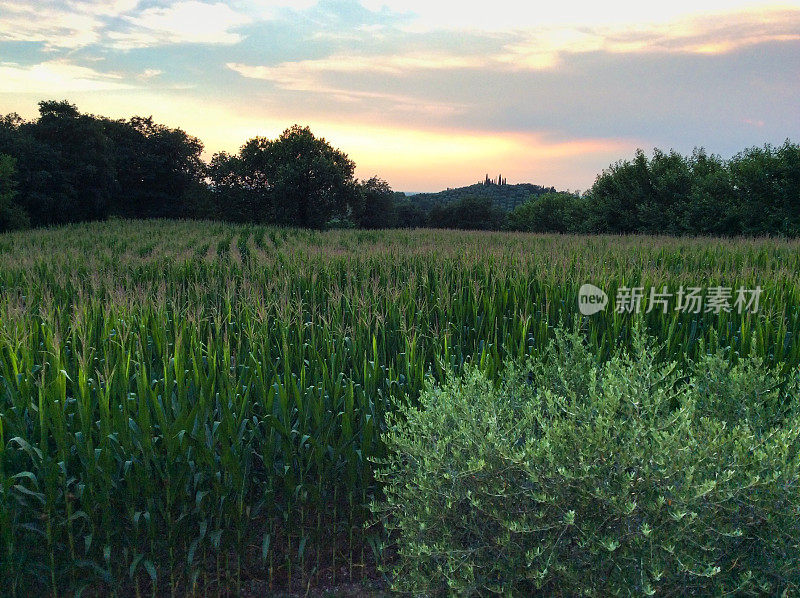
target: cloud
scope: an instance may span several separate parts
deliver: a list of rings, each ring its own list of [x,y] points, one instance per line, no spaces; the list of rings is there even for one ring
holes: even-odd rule
[[[235,11],[223,3],[206,3],[193,0],[187,0],[165,7],[155,7],[146,9],[135,16],[127,16],[123,19],[128,25],[127,31],[109,31],[108,35],[114,47],[120,49],[128,49],[161,45],[187,43],[220,44],[235,44],[242,40],[242,36],[233,30],[251,22],[251,18]]]
[[[148,68],[143,71],[137,75],[137,79],[138,78],[142,80],[146,80],[154,78],[159,76],[163,74],[163,70],[155,69]]]
[[[663,24],[621,28],[612,27],[546,28],[520,34],[521,40],[508,45],[499,60],[520,69],[534,69],[555,68],[565,54],[600,52],[619,54],[648,53],[691,54],[720,54],[732,52],[744,47],[772,42],[800,41],[800,10],[774,10],[756,14],[741,12],[714,16],[690,17]]]
[[[124,50],[141,47],[185,43],[235,44],[243,38],[233,30],[253,22],[253,17],[234,10],[222,2],[210,3],[193,0],[186,0],[163,6],[150,7],[137,12],[138,0],[110,0],[90,1],[86,0],[30,2],[19,0],[0,0],[0,41],[42,42],[48,50],[71,50],[109,42],[114,48]]]
[[[234,4],[238,10],[245,12],[257,20],[271,20],[277,18],[283,13],[290,11],[294,12],[307,10],[315,6],[319,0],[293,0],[291,3],[284,0],[250,0],[246,2],[235,2]]]
[[[76,11],[89,14],[112,16],[120,15],[128,12],[136,8],[139,4],[141,0],[69,0],[66,2],[55,2],[52,4],[70,6]]]
[[[517,0],[494,0],[488,4],[481,0],[361,0],[361,4],[372,11],[388,11],[393,14],[405,15],[410,21],[409,29],[415,31],[456,30],[507,31],[571,27],[611,27],[622,29],[631,25],[658,24],[673,22],[690,16],[727,13],[746,10],[756,12],[779,7],[797,6],[797,2],[785,2],[777,3],[773,0],[672,0],[667,3],[642,2],[638,0],[607,0],[603,2],[592,0],[562,0],[558,2],[522,4]]]
[[[360,47],[361,55],[344,55],[259,66],[228,62],[228,67],[251,80],[269,82],[264,86],[242,83],[247,92],[271,101],[271,110],[289,115],[312,114],[329,119],[352,120],[401,128],[472,130],[547,134],[551,143],[580,139],[637,139],[645,147],[659,146],[688,152],[697,144],[728,156],[748,145],[775,142],[800,134],[800,116],[793,101],[800,93],[800,40],[783,38],[784,32],[766,20],[747,26],[737,22],[717,23],[712,36],[686,29],[680,40],[633,31],[614,43],[640,43],[635,51],[622,52],[618,47],[557,52],[558,68],[526,65],[521,59],[504,61],[511,52],[506,36],[497,36],[495,48],[485,47],[477,58],[427,49],[437,45],[426,33],[405,44],[417,48],[413,54],[366,53],[371,50],[388,51],[386,45]],[[733,30],[738,32],[743,43],[720,52],[697,51],[698,42],[723,44]],[[659,41],[648,47],[641,39]],[[789,17],[780,27],[792,27]]]
[[[485,42],[480,52],[455,48],[445,51],[432,47],[440,43],[441,36],[433,34],[416,34],[411,45],[404,36],[403,50],[386,53],[387,40],[382,36],[376,41],[373,27],[357,27],[350,31],[314,33],[314,38],[333,41],[360,42],[360,53],[333,53],[323,58],[281,62],[275,65],[250,65],[231,62],[226,65],[246,77],[272,81],[286,89],[313,91],[327,75],[368,73],[396,77],[408,77],[429,71],[486,70],[543,70],[556,68],[566,55],[601,52],[615,54],[653,53],[672,54],[702,54],[707,55],[729,53],[748,46],[773,42],[800,41],[800,10],[776,10],[755,14],[743,12],[707,17],[693,17],[663,24],[621,28],[613,27],[539,27],[533,29],[477,34]],[[410,52],[404,49],[413,44],[417,49]],[[371,47],[379,49],[379,53],[369,53]],[[320,92],[331,90],[324,84]]]
[[[0,79],[3,83],[0,89],[1,94],[11,94],[16,93],[49,95],[73,92],[102,91],[127,89],[131,87],[121,81],[121,76],[111,73],[102,73],[92,69],[67,63],[62,61],[50,61],[28,66],[23,66],[13,63],[0,63]]]
[[[48,50],[81,48],[101,41],[106,18],[121,15],[135,8],[139,0],[112,0],[59,2],[46,0],[39,2],[26,2],[19,0],[0,0],[0,41],[41,42]]]
[[[101,23],[92,15],[65,11],[50,7],[37,8],[17,2],[0,2],[0,41],[42,42],[49,48],[77,48],[97,42],[100,38],[99,29]]]
[[[478,69],[489,65],[489,61],[485,58],[474,56],[463,56],[428,53],[413,53],[404,55],[377,55],[369,56],[347,55],[335,55],[322,59],[284,62],[274,66],[256,66],[237,63],[226,63],[228,68],[247,78],[268,81],[285,90],[333,94],[345,100],[356,98],[372,99],[377,98],[397,99],[399,101],[408,101],[409,96],[385,93],[378,90],[365,91],[352,87],[337,86],[326,82],[327,79],[335,80],[346,74],[376,74],[381,76],[402,77],[429,71],[449,71],[463,69]]]
[[[408,54],[364,56],[354,55],[333,55],[323,59],[310,60],[282,63],[274,67],[250,67],[233,63],[228,66],[244,76],[279,81],[287,79],[302,78],[316,74],[333,72],[340,73],[373,72],[388,75],[402,75],[411,71],[446,70],[484,67],[488,65],[487,59],[480,57],[417,52]]]
[[[392,120],[400,125],[410,117],[418,124],[433,124],[432,119],[448,118],[450,123],[479,123],[506,128],[540,129],[549,121],[563,131],[580,132],[561,115],[567,115],[580,126],[609,129],[598,123],[618,123],[636,135],[654,128],[642,125],[648,118],[663,123],[666,112],[683,113],[682,107],[667,106],[668,98],[682,99],[690,92],[698,105],[715,106],[726,102],[730,105],[759,102],[758,92],[739,90],[744,77],[757,76],[758,71],[743,63],[738,79],[714,70],[714,57],[731,56],[724,64],[725,70],[739,59],[733,54],[752,48],[769,46],[787,47],[800,39],[800,11],[781,10],[755,15],[739,13],[723,17],[686,19],[671,23],[630,28],[625,30],[593,28],[576,29],[554,28],[531,32],[512,32],[478,35],[464,48],[443,44],[439,34],[425,33],[371,41],[365,37],[357,52],[333,53],[325,57],[258,65],[227,61],[226,66],[245,78],[269,82],[276,89],[294,93],[289,103],[330,114],[352,114],[356,109],[376,119]],[[637,93],[653,103],[631,114],[613,114],[614,104],[607,111],[601,98],[615,98],[624,105],[634,103],[628,88],[651,80],[650,89],[659,89],[660,98],[645,90]],[[733,98],[698,92],[686,78],[678,85],[665,79],[666,74],[704,72],[708,90],[717,85],[738,90]],[[592,124],[587,117],[603,111],[602,119]]]
[[[337,74],[368,72],[386,75],[396,75],[402,72],[401,65],[419,69],[459,68],[455,65],[466,65],[470,62],[455,59],[446,66],[437,67],[435,62],[425,61],[421,56],[407,57],[400,56],[364,58],[339,56],[326,59],[283,63],[273,67],[228,63],[227,67],[246,78],[271,82],[281,89],[289,91],[322,94],[334,100],[347,103],[380,100],[388,102],[393,110],[422,112],[430,114],[444,115],[456,112],[464,107],[450,102],[432,102],[401,93],[389,93],[378,90],[362,90],[352,86],[338,85],[324,81],[324,76],[331,75],[335,81]]]

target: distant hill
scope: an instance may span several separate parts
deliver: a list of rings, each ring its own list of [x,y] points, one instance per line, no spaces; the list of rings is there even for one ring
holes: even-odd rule
[[[538,195],[555,191],[555,187],[546,187],[529,183],[507,185],[502,177],[492,180],[487,177],[485,181],[464,187],[448,189],[437,193],[422,193],[414,194],[409,197],[410,201],[427,210],[436,205],[444,205],[468,197],[490,197],[497,207],[510,212],[518,205],[526,201],[533,195]]]

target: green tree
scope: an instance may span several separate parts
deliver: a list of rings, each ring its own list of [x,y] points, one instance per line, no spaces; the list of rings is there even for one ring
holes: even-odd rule
[[[585,202],[579,197],[570,193],[560,192],[550,192],[538,196],[534,196],[528,201],[516,207],[508,216],[508,225],[511,230],[531,232],[556,232],[560,233],[579,232],[583,229],[585,216]]]
[[[652,234],[774,235],[793,236],[800,234],[800,146],[787,140],[783,145],[748,148],[727,161],[707,154],[701,147],[688,158],[673,151],[668,153],[656,150],[649,160],[640,149],[632,161],[621,160],[602,172],[589,192],[588,229],[597,232],[645,233]]]
[[[651,194],[648,159],[642,150],[638,150],[633,161],[622,160],[612,165],[598,176],[590,192],[592,198],[589,225],[593,232],[612,232],[629,233],[638,232],[640,225],[636,206],[643,205]]]
[[[357,191],[354,176],[355,164],[346,154],[334,148],[323,138],[316,138],[309,128],[295,125],[282,133],[280,137],[269,144],[271,186],[280,222],[291,225],[309,228],[323,228],[333,216],[342,215],[356,198]]]
[[[740,215],[743,234],[760,235],[770,234],[791,235],[800,234],[800,145],[790,143],[788,140],[779,148],[770,145],[750,148],[735,156],[729,163],[729,168],[734,196]]]
[[[23,208],[17,204],[15,200],[17,195],[15,177],[15,160],[11,156],[5,155],[0,155],[0,232],[4,232],[22,228],[27,228],[30,224],[29,217]]]
[[[112,120],[82,113],[67,101],[46,101],[39,104],[39,119],[27,121],[14,114],[0,118],[0,152],[14,156],[17,160],[18,204],[24,207],[33,225],[45,225],[105,218],[110,215],[133,217],[184,217],[199,214],[198,201],[208,195],[205,179],[205,165],[201,159],[202,143],[179,129],[172,129],[153,122],[152,118],[134,117],[128,120]]]
[[[394,196],[394,226],[401,228],[424,228],[428,220],[428,214],[426,209],[418,204],[415,199],[409,198],[402,193],[396,192]]]
[[[111,142],[116,175],[116,187],[111,208],[112,213],[122,216],[139,218],[162,217],[183,217],[195,215],[198,209],[197,201],[203,195],[206,166],[201,159],[203,143],[179,129],[173,129],[154,122],[152,117],[134,117],[128,120],[104,121],[105,131]]]
[[[109,214],[111,196],[115,188],[115,173],[111,143],[105,133],[101,121],[89,115],[81,114],[75,106],[66,101],[44,101],[39,103],[40,116],[35,124],[25,125],[30,128],[34,139],[45,146],[48,153],[46,176],[39,181],[39,193],[30,197],[28,209],[32,219],[38,224],[55,224],[102,219]],[[25,160],[21,155],[19,164]]]
[[[684,226],[693,224],[686,222],[683,216],[690,198],[694,180],[689,159],[674,151],[666,153],[656,149],[646,168],[646,180],[642,182],[646,192],[637,206],[636,213],[638,224],[637,232],[648,234],[671,234],[676,235],[688,232]]]
[[[496,206],[490,197],[482,196],[469,196],[445,205],[436,205],[429,211],[429,226],[436,228],[448,228],[470,230],[495,230],[503,227],[505,216],[504,212]]]
[[[353,219],[360,228],[373,229],[389,228],[393,224],[394,210],[393,192],[388,183],[375,176],[370,179],[362,182],[358,186],[358,197],[353,207]]]
[[[719,156],[709,155],[702,149],[695,149],[690,162],[692,183],[690,196],[683,215],[683,230],[694,233],[720,236],[742,234],[741,212],[737,206],[728,165]]]
[[[357,203],[359,196],[354,174],[355,164],[342,152],[332,147],[325,139],[315,137],[309,128],[296,125],[284,131],[275,141],[260,137],[249,140],[235,157],[220,153],[213,158],[210,172],[217,200],[218,214],[225,218],[228,203],[232,201],[246,212],[250,210],[257,221],[310,228],[322,228],[333,218],[342,216]]]
[[[237,222],[271,223],[276,221],[272,197],[264,165],[256,166],[252,153],[254,148],[250,147],[250,160],[238,155],[233,155],[223,152],[214,155],[209,165],[208,172],[211,180],[214,199],[212,210],[212,217]],[[255,139],[247,144],[252,145]]]

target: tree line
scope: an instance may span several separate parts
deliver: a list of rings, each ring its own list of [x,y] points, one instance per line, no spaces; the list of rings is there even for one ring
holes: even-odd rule
[[[633,160],[617,162],[599,175],[591,189],[580,195],[537,186],[509,186],[500,175],[497,184],[455,190],[451,201],[419,200],[393,191],[382,179],[357,180],[353,160],[305,127],[292,126],[275,139],[257,137],[247,141],[236,154],[217,152],[207,164],[202,158],[203,144],[197,138],[144,117],[117,120],[83,113],[67,101],[42,101],[37,119],[26,120],[15,114],[0,116],[0,231],[111,218],[203,218],[313,228],[338,227],[378,228],[423,227],[575,233],[641,233],[796,236],[800,234],[800,146],[791,144],[750,148],[727,161],[698,149],[690,156],[656,150],[651,159],[639,150]],[[496,188],[506,194],[528,192],[529,199],[511,209],[486,190]]]
[[[681,235],[750,236],[774,235],[794,237],[800,236],[800,146],[787,140],[782,146],[750,147],[727,161],[697,148],[690,156],[656,150],[650,159],[640,150],[633,159],[619,161],[602,172],[590,190],[583,194],[555,193],[543,194],[519,206],[508,215],[507,227],[516,230],[541,232],[584,233],[631,233]]]
[[[0,117],[0,154],[4,155],[0,177],[3,210],[0,223],[3,228],[18,228],[26,225],[42,226],[103,219],[113,216],[143,218],[192,216],[204,198],[205,182],[205,166],[200,156],[203,146],[201,142],[182,131],[154,123],[151,118],[134,117],[128,120],[114,120],[80,113],[76,107],[66,102],[47,101],[39,103],[39,118],[27,121],[15,114]]]
[[[340,221],[352,226],[385,227],[392,223],[382,214],[389,211],[393,194],[387,183],[376,178],[360,181],[354,177],[355,163],[307,128],[294,126],[272,141],[261,137],[249,140],[236,155],[217,153],[207,165],[202,159],[203,143],[181,130],[170,128],[143,117],[117,120],[82,113],[67,101],[39,102],[39,117],[28,121],[15,114],[0,116],[0,231],[33,226],[45,226],[118,217],[127,218],[202,218],[319,228]]]

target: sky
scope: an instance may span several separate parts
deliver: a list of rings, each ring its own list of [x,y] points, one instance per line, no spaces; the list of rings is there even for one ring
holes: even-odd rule
[[[248,139],[257,135],[274,137],[293,124],[307,125],[357,162],[357,177],[383,177],[396,191],[433,191],[465,185],[502,173],[509,183],[529,182],[573,190],[587,189],[601,170],[641,148],[691,152],[695,146],[727,158],[749,146],[800,140],[800,2],[745,2],[737,0],[674,0],[664,3],[624,0],[547,2],[444,0],[238,0],[224,3],[214,0],[0,0],[0,112],[35,117],[40,99],[68,99],[82,111],[117,118],[152,115],[156,121],[182,129],[204,141],[206,158],[219,151],[235,152]]]

